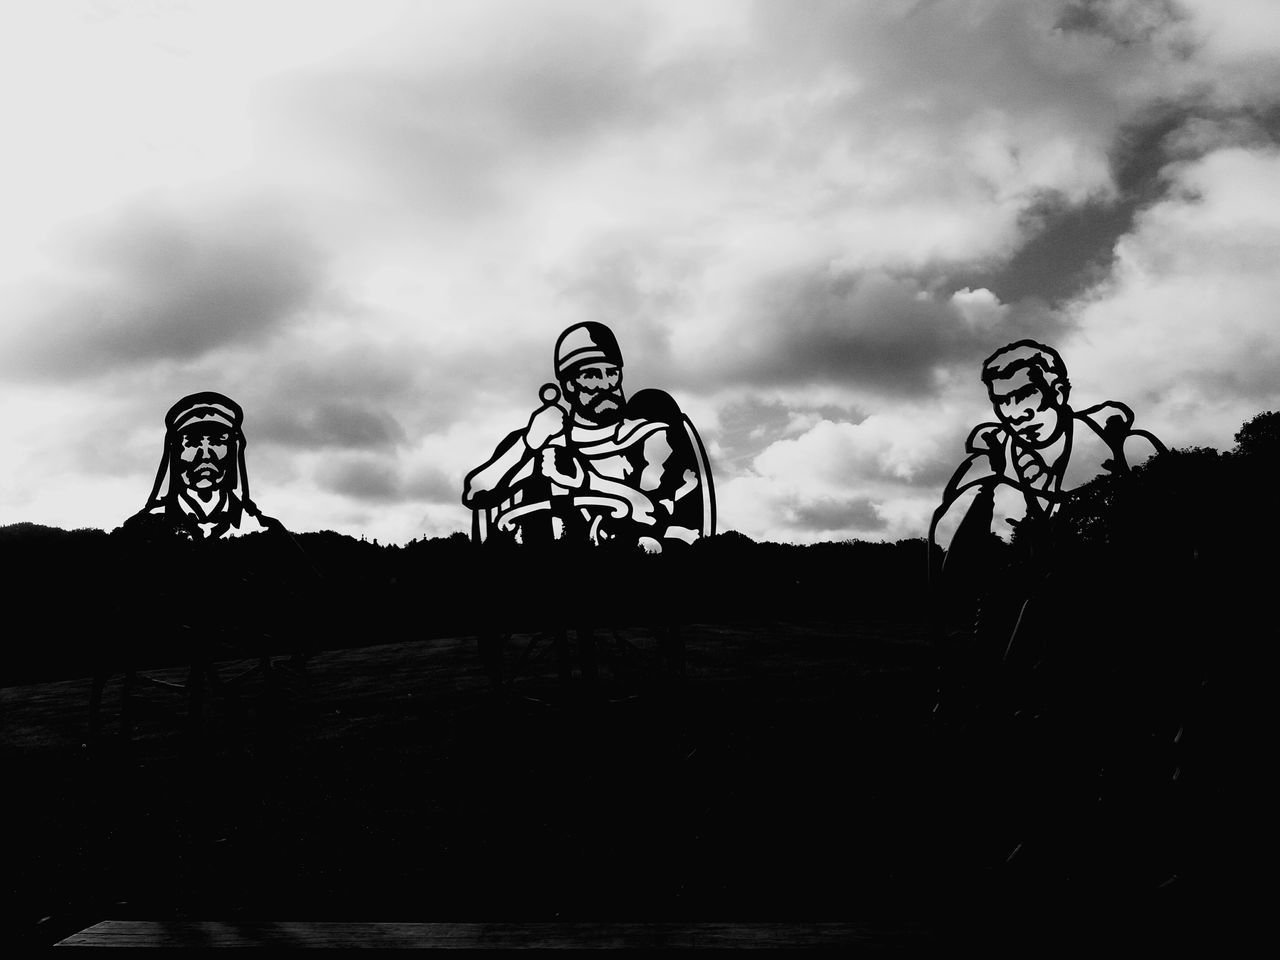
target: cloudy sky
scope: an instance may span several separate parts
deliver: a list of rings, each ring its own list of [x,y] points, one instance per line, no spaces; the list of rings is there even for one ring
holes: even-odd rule
[[[461,478],[534,410],[559,330],[585,318],[612,325],[625,351],[627,386],[668,388],[700,426],[719,481],[722,527],[777,541],[920,536],[971,425],[989,414],[977,370],[994,347],[1027,335],[1051,342],[1065,355],[1079,405],[1122,399],[1169,444],[1227,447],[1243,419],[1280,405],[1280,7],[1274,0],[697,0],[609,0],[45,2],[0,2],[0,410],[6,430],[0,520],[111,528],[142,506],[160,457],[165,409],[186,392],[220,390],[243,404],[254,499],[295,530],[330,529],[395,542],[467,529]]]

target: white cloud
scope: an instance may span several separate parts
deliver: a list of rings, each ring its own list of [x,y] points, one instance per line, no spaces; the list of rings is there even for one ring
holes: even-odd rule
[[[757,539],[896,539],[923,535],[942,484],[963,455],[962,445],[969,423],[982,412],[980,405],[948,401],[929,405],[907,405],[892,412],[874,414],[857,423],[822,419],[799,435],[776,440],[755,456],[749,469],[722,487],[726,525]]]
[[[1120,399],[1134,406],[1142,420],[1171,445],[1210,445],[1228,450],[1241,423],[1258,412],[1280,406],[1280,279],[1274,268],[1280,256],[1280,151],[1227,148],[1170,170],[1174,188],[1169,197],[1143,213],[1132,232],[1118,244],[1116,269],[1110,282],[1077,308],[1078,339],[1062,347],[1074,380],[1076,398]]]
[[[1171,196],[1147,210],[1118,245],[1115,275],[1068,312],[1080,333],[1059,341],[1080,393],[1127,400],[1175,440],[1215,441],[1270,401],[1276,160],[1264,150],[1266,106],[1280,100],[1271,4],[1166,4],[980,0],[960,4],[663,2],[278,3],[6,5],[0,13],[0,105],[7,122],[0,228],[0,334],[9,367],[30,378],[41,344],[47,379],[0,386],[16,463],[0,488],[4,518],[112,526],[146,496],[165,408],[191,389],[222,389],[245,403],[256,496],[287,523],[400,539],[467,527],[465,510],[438,498],[528,416],[560,328],[583,318],[612,323],[626,351],[628,387],[665,386],[678,396],[722,464],[723,525],[774,539],[921,534],[930,492],[985,403],[975,363],[1004,337],[1066,329],[1061,316],[999,299],[998,287],[965,278],[1000,269],[1042,224],[1046,197],[1061,205],[1117,201],[1111,156],[1124,126],[1166,103],[1206,103],[1222,114],[1178,130]],[[102,317],[133,318],[134,349],[101,347]],[[183,269],[144,269],[184,243],[191,255]],[[78,346],[99,344],[71,380],[67,362]],[[336,438],[393,438],[381,446],[341,447]],[[143,234],[156,256],[128,259]]]

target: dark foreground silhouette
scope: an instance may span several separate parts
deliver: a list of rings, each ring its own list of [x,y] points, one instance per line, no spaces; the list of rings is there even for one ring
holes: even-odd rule
[[[562,697],[542,703],[492,694],[470,630],[466,538],[386,548],[329,535],[303,535],[307,552],[339,591],[299,596],[275,620],[285,653],[299,630],[316,644],[302,679],[273,693],[257,678],[210,708],[197,739],[183,732],[160,700],[140,711],[133,737],[120,738],[109,700],[101,738],[86,738],[87,655],[125,620],[129,595],[111,592],[111,535],[3,528],[21,605],[5,650],[11,677],[28,683],[4,688],[0,735],[15,829],[4,867],[4,936],[43,942],[104,917],[550,920],[849,919],[979,941],[1066,941],[1121,929],[1139,942],[1228,938],[1261,899],[1251,854],[1262,843],[1257,814],[1270,710],[1260,690],[1270,644],[1275,518],[1252,507],[1267,503],[1280,435],[1272,414],[1247,423],[1233,452],[1184,450],[1084,490],[1069,521],[1075,562],[1064,566],[1062,616],[1033,630],[1042,655],[997,669],[1003,653],[954,646],[925,604],[923,544],[780,547],[725,534],[691,546],[699,590],[685,623],[686,669],[681,685],[654,687],[605,671],[601,698]],[[247,574],[189,612],[230,631],[257,594]],[[164,622],[136,630],[156,638],[155,673],[184,668],[163,646]],[[995,568],[1016,576],[1016,544],[988,543]],[[643,625],[618,615],[622,635],[644,645]],[[531,674],[555,684],[555,664],[539,660]],[[226,546],[252,551],[253,536]]]

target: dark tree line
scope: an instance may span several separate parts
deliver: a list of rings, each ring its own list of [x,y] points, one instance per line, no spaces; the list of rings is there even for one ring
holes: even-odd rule
[[[581,610],[599,625],[634,625],[672,615],[687,621],[739,622],[894,617],[919,607],[924,541],[826,543],[808,546],[756,542],[732,531],[663,556],[555,552],[541,559],[522,552],[507,556],[471,544],[463,534],[385,546],[328,531],[294,535],[298,548],[260,536],[197,544],[130,537],[123,531],[65,530],[18,522],[0,528],[0,554],[9,573],[0,683],[84,675],[126,646],[141,665],[179,664],[189,655],[187,640],[196,633],[214,640],[224,656],[250,656],[263,649],[277,655],[435,637],[473,635],[492,622],[513,629],[537,629],[548,610]]]
[[[1258,787],[1270,730],[1269,655],[1275,640],[1274,600],[1278,523],[1273,488],[1280,452],[1280,413],[1267,412],[1243,424],[1229,453],[1200,447],[1172,451],[1126,473],[1100,476],[1064,504],[1048,533],[989,542],[978,573],[941,586],[938,643],[940,672],[938,717],[945,779],[954,785],[954,815],[970,829],[952,834],[960,862],[987,861],[1019,882],[1080,890],[1185,891],[1189,910],[1247,892],[1242,852],[1255,842]]]
[[[929,601],[925,541],[823,543],[806,546],[758,542],[731,531],[659,557],[567,552],[530,565],[523,556],[497,557],[459,535],[385,546],[328,531],[295,535],[296,546],[257,536],[203,544],[158,544],[98,530],[69,531],[17,522],[0,528],[0,555],[8,572],[0,682],[83,675],[112,646],[126,641],[146,663],[182,662],[186,632],[213,634],[237,649],[263,648],[282,653],[476,633],[485,617],[527,627],[541,596],[553,595],[562,606],[587,600],[592,618],[605,623],[642,622],[656,607],[685,621],[753,622],[801,620],[925,619]],[[1083,489],[1059,517],[1052,583],[1045,589],[1019,580],[1019,536],[1009,545],[993,538],[985,568],[968,590],[1017,599],[1038,588],[1060,653],[1084,664],[1097,657],[1138,670],[1173,660],[1195,674],[1210,660],[1251,655],[1270,638],[1269,613],[1277,514],[1272,485],[1280,455],[1280,414],[1265,412],[1242,426],[1230,453],[1204,448],[1176,450],[1122,476],[1103,476]],[[1016,609],[989,599],[984,613],[993,649],[960,651],[965,657],[1002,655]]]

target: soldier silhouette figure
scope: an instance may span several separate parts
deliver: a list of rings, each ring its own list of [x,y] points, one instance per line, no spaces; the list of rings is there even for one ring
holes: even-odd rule
[[[544,616],[554,607],[556,620],[568,617],[578,623],[584,675],[593,679],[595,670],[591,625],[635,590],[635,555],[676,554],[700,537],[714,533],[715,507],[711,473],[699,435],[671,396],[660,390],[641,390],[628,400],[623,387],[623,357],[615,336],[604,323],[586,322],[569,327],[559,336],[553,356],[557,383],[546,383],[539,392],[541,403],[524,428],[509,433],[489,459],[466,476],[462,500],[473,512],[473,540],[494,546],[518,544],[522,549],[504,568],[490,567],[496,593],[511,588],[510,580],[523,584]],[[485,651],[492,670],[498,669],[491,651]],[[534,554],[549,550],[553,553],[544,561]],[[569,669],[562,654],[562,676]]]

